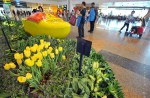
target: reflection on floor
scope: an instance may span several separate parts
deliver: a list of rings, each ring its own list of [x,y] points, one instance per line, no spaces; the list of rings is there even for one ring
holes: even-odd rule
[[[96,51],[101,53],[106,59],[110,64],[111,67],[114,72],[116,77],[120,83],[123,88],[123,90],[125,94],[125,98],[150,98],[150,89],[149,91],[150,85],[150,73],[148,73],[148,72],[150,68],[150,60],[149,62],[150,56],[150,34],[149,30],[145,30],[145,31],[141,39],[138,39],[138,38],[137,34],[132,37],[128,37],[124,36],[124,30],[121,34],[117,31],[123,26],[124,22],[113,21],[109,20],[105,20],[100,23],[102,24],[96,25],[95,30],[93,34],[91,34],[87,32],[89,28],[89,24],[85,24],[85,39],[90,40],[94,43],[92,44]],[[72,27],[72,31],[70,35],[69,34],[69,38],[74,38],[78,35],[77,28],[78,27]],[[140,25],[140,22],[135,25]],[[132,26],[131,24],[130,27]]]

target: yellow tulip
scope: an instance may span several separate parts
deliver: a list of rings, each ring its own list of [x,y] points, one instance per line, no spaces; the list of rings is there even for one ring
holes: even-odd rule
[[[93,62],[93,69],[97,69],[99,67],[99,63],[97,62]]]
[[[17,59],[17,64],[20,65],[22,64],[22,60],[21,59]]]
[[[52,44],[49,42],[47,42],[48,47]]]
[[[36,61],[36,65],[39,67],[43,66],[42,65],[41,59],[40,61],[39,59],[37,63]]]
[[[26,48],[27,51],[30,51],[30,47],[28,45]]]
[[[15,59],[20,59],[20,54],[19,53],[15,53],[14,56]]]
[[[30,58],[34,61],[38,60],[37,59],[36,55],[35,55]]]
[[[107,98],[106,94],[105,96],[101,97],[103,98]]]
[[[32,78],[32,74],[31,73],[27,73],[26,75],[26,79],[31,79]]]
[[[57,55],[59,53],[58,49],[55,49],[55,54]]]
[[[26,59],[25,62],[26,65],[30,67],[32,67],[34,65],[34,61],[29,59]]]
[[[54,53],[50,53],[50,56],[52,59],[56,57],[55,56]]]
[[[49,47],[49,50],[52,51],[54,49],[51,47]]]
[[[20,56],[21,58],[19,59],[23,59],[23,53],[21,53]]]
[[[38,51],[37,55],[36,55],[39,60],[42,60],[43,58],[42,54],[39,52]]]
[[[5,70],[9,70],[10,69],[10,65],[9,64],[5,64],[4,67]]]
[[[33,47],[35,47],[37,49],[38,48],[38,44],[34,44]]]
[[[45,52],[42,52],[44,58],[45,57],[47,56],[47,51],[43,51]]]
[[[65,60],[66,60],[66,56],[64,55],[62,55],[62,59]]]
[[[41,45],[46,45],[46,41],[45,40],[42,44],[41,42]]]
[[[31,53],[29,50],[24,50],[24,53],[25,57],[30,57]]]
[[[60,47],[57,49],[61,52],[63,49],[64,48]]]
[[[38,49],[39,47],[42,51],[44,47],[44,44],[41,44],[42,45],[39,45]]]
[[[38,52],[40,52],[42,50],[40,46],[38,46],[37,51]]]
[[[23,54],[21,53],[22,54],[16,53],[15,52],[14,57],[16,60],[19,59],[23,59]]]
[[[31,49],[31,52],[36,52],[37,48],[33,46],[34,47],[29,48]]]
[[[44,42],[43,44],[45,49],[46,48],[47,49],[49,47],[47,43],[48,42]]]
[[[12,63],[9,63],[10,68],[14,69],[15,67],[16,69],[16,65],[15,64],[11,62]]]
[[[27,82],[26,81],[26,77],[22,76],[20,76],[16,79],[21,83]]]
[[[49,47],[49,49],[47,51],[48,55],[49,54],[52,52],[53,48],[51,47]]]
[[[40,43],[43,44],[44,42],[43,38],[42,40],[41,38]]]
[[[47,43],[45,46],[46,49],[49,47]]]
[[[47,53],[48,54],[52,53],[51,52],[48,48]]]

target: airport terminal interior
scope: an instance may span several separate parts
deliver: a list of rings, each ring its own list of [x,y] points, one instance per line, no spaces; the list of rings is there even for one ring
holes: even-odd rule
[[[150,23],[150,0],[0,0],[0,98],[150,98]]]

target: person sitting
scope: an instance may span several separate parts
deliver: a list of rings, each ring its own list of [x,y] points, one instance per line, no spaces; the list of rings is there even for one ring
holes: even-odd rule
[[[44,12],[43,8],[41,7],[43,6],[38,6],[38,10],[39,8],[38,12]]]

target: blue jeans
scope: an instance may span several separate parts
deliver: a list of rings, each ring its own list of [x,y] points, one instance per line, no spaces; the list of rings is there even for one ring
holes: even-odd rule
[[[84,23],[80,23],[79,27],[78,28],[79,37],[84,37]]]

